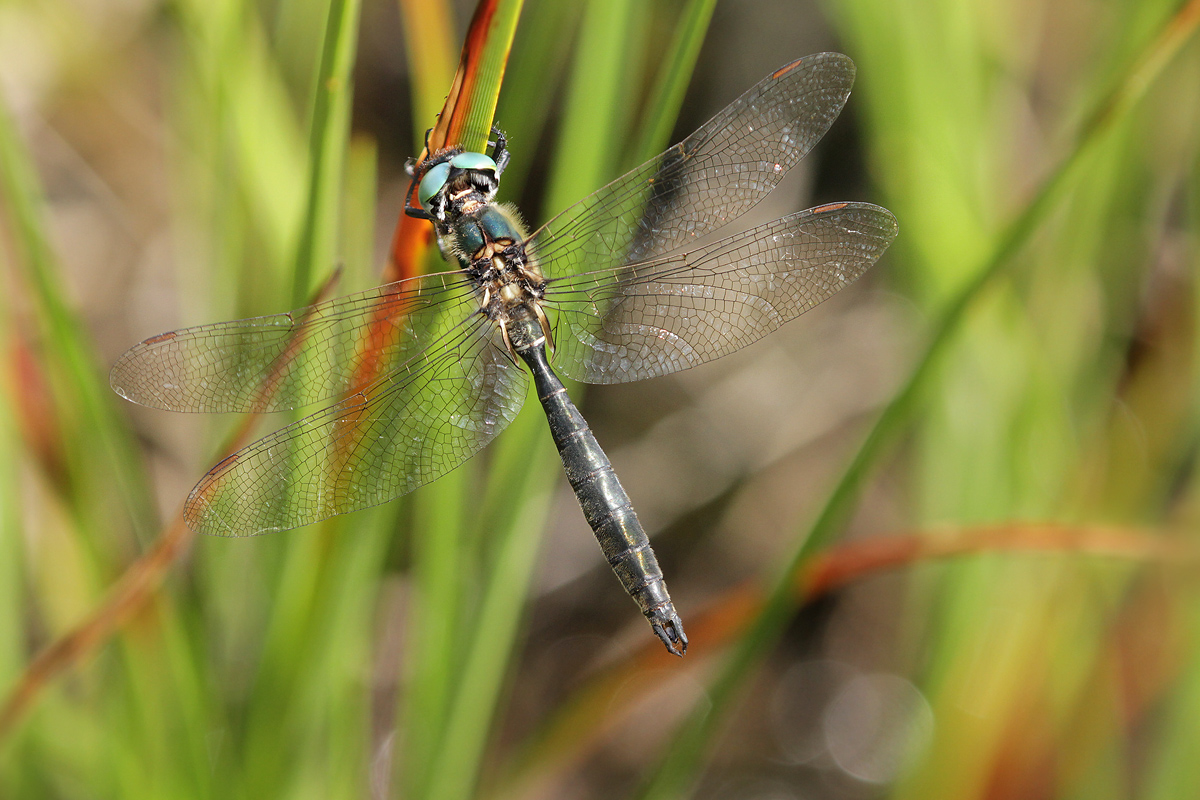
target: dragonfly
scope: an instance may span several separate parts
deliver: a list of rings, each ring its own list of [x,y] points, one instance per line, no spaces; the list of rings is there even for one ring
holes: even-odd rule
[[[703,364],[743,348],[815,306],[861,276],[885,251],[899,230],[894,216],[881,206],[857,202],[830,203],[726,236],[707,236],[735,220],[766,196],[828,130],[846,102],[855,76],[854,62],[842,54],[824,53],[801,58],[773,72],[681,142],[567,208],[529,234],[514,209],[494,199],[510,155],[504,135],[494,128],[489,154],[453,148],[430,154],[414,166],[406,214],[431,221],[443,254],[458,269],[414,277],[285,313],[187,328],[149,338],[125,352],[111,369],[110,386],[129,401],[154,408],[191,412],[268,412],[329,403],[222,460],[199,481],[185,502],[185,522],[199,533],[237,537],[294,528],[392,500],[456,468],[495,438],[521,410],[531,377],[570,484],[610,566],[669,652],[683,656],[689,643],[650,542],[610,463],[558,376],[600,385],[647,379]]]

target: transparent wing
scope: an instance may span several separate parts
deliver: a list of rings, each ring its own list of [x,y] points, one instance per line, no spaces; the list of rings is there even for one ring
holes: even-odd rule
[[[557,312],[553,366],[565,375],[590,383],[619,383],[668,374],[721,357],[754,342],[824,300],[859,277],[882,255],[898,233],[896,219],[885,208],[863,203],[838,203],[803,211],[688,252],[618,268],[573,275],[551,281],[546,294],[546,304]]]
[[[585,269],[600,269],[647,259],[671,251],[733,220],[760,201],[811,149],[830,127],[847,100],[855,74],[854,64],[846,55],[824,52],[798,60],[767,77],[677,145],[592,194],[553,218],[530,237],[530,247],[548,277],[563,276]]]
[[[429,329],[442,314],[466,313],[474,304],[470,282],[459,272],[421,276],[285,313],[194,327],[155,336],[131,348],[118,359],[110,373],[110,385],[120,395],[138,404],[167,410],[199,412],[260,412],[293,408],[349,394],[409,360],[428,341]]]
[[[186,502],[185,517],[190,528],[209,535],[242,536],[292,528],[385,502],[449,472],[491,441],[517,415],[526,394],[526,373],[508,361],[496,327],[477,315],[433,337],[428,348],[371,385],[331,407],[312,414],[252,444],[216,465],[193,489]]]

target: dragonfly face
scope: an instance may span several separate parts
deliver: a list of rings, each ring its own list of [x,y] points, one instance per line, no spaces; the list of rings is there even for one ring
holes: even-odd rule
[[[826,53],[795,61],[770,75],[682,142],[585,198],[528,235],[513,210],[492,202],[509,153],[499,133],[492,155],[449,150],[426,160],[413,171],[420,205],[405,211],[433,222],[441,247],[460,267],[453,272],[425,275],[279,315],[194,327],[150,338],[125,353],[112,369],[111,384],[120,395],[144,405],[180,411],[268,411],[331,400],[331,405],[254,443],[214,467],[190,493],[184,514],[191,528],[207,534],[238,536],[291,528],[391,500],[451,470],[491,441],[517,415],[532,377],[570,483],[610,565],[669,651],[682,656],[688,643],[647,537],[606,457],[554,372],[592,383],[617,383],[668,374],[735,352],[819,303],[861,275],[895,239],[897,224],[888,210],[866,203],[835,203],[801,212],[703,245],[696,242],[760,201],[824,134],[848,97],[855,66],[843,55]]]
[[[413,169],[414,183],[417,183],[418,209],[408,205],[405,212],[410,216],[432,220],[440,238],[446,233],[445,227],[450,221],[483,208],[491,203],[498,188],[500,177],[509,160],[505,137],[498,130],[492,129],[496,136],[495,157],[454,148],[427,159]],[[411,186],[408,196],[412,195]]]

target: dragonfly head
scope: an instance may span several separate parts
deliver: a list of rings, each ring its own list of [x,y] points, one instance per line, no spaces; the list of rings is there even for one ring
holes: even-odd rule
[[[445,221],[449,215],[461,215],[491,203],[498,188],[499,169],[495,161],[485,154],[472,152],[452,152],[438,157],[437,161],[430,166],[426,166],[418,188],[418,200],[423,210],[436,220]]]

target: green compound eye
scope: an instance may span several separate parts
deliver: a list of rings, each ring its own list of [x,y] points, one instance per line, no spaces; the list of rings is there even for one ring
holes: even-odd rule
[[[420,204],[426,211],[430,210],[430,202],[447,183],[451,166],[450,162],[443,162],[432,167],[421,180],[418,190],[418,199]]]
[[[497,171],[497,166],[494,160],[485,154],[472,152],[464,152],[453,157],[449,162],[454,168],[466,170],[489,170],[493,172]]]

